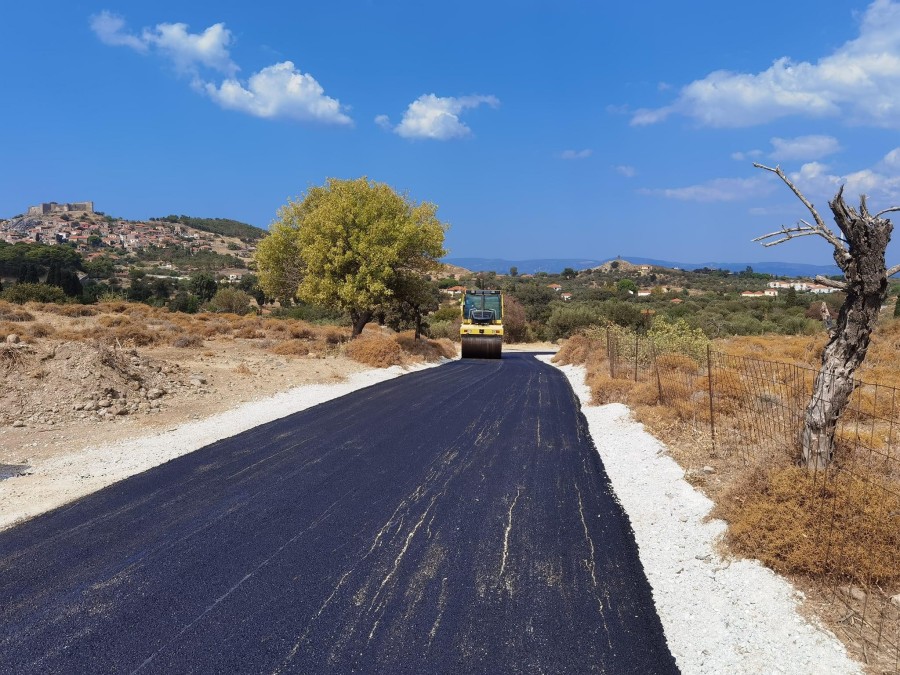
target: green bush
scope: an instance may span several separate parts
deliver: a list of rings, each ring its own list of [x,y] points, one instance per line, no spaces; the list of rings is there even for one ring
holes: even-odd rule
[[[215,312],[231,313],[236,314],[247,314],[251,309],[251,296],[245,292],[235,288],[226,287],[217,291],[209,303],[209,309]]]
[[[461,311],[458,302],[451,305],[445,305],[440,308],[429,316],[429,322],[445,322],[452,321],[460,316]]]
[[[429,326],[427,332],[428,336],[434,339],[446,338],[458,342],[460,339],[459,329],[460,325],[460,320],[448,321],[429,321]]]
[[[600,312],[586,305],[556,305],[552,310],[547,323],[550,339],[556,339],[569,337],[578,329],[598,324],[601,320]]]
[[[181,312],[191,314],[195,313],[199,310],[201,302],[197,296],[183,291],[176,294],[168,303],[168,307],[171,312]]]
[[[49,303],[57,303],[61,304],[66,303],[68,299],[66,295],[60,287],[37,283],[19,283],[11,287],[0,292],[0,299],[17,304],[23,304],[30,301]]]

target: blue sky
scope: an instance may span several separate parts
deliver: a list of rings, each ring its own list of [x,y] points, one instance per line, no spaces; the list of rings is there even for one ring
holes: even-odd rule
[[[178,213],[239,219],[265,228],[283,203],[329,177],[350,178],[365,175],[440,206],[439,216],[451,224],[446,244],[454,256],[604,258],[622,254],[692,262],[776,260],[830,263],[832,251],[824,241],[807,238],[767,250],[749,240],[809,215],[776,177],[752,167],[752,161],[782,166],[831,223],[827,202],[842,182],[853,202],[864,191],[877,210],[900,204],[900,1],[831,0],[826,8],[814,1],[598,3],[585,1],[332,2],[111,2],[30,0],[0,9],[0,216],[9,217],[38,202],[92,199],[106,213],[134,219]],[[900,261],[900,246],[892,244],[889,259]]]

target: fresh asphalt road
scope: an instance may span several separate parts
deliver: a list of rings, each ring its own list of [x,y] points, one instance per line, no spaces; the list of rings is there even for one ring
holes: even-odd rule
[[[160,466],[0,534],[0,672],[9,673],[651,673],[677,672],[656,613],[627,518],[615,499],[572,390],[561,373],[526,354],[507,354],[501,361],[460,361],[400,377],[256,428]]]

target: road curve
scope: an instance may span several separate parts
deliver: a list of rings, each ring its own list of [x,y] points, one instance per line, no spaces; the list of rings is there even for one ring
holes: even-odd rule
[[[121,482],[0,534],[0,672],[31,673],[227,673],[677,673],[665,641],[628,521],[614,497],[573,392],[561,373],[526,354],[509,354],[499,361],[460,361],[400,377],[245,432]]]

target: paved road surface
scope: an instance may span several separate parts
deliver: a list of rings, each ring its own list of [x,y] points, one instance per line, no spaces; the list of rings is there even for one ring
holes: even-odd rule
[[[221,441],[0,534],[0,673],[206,672],[289,673],[676,673],[626,519],[616,501],[565,377],[526,354],[509,354],[500,361],[462,361],[404,376]]]

